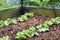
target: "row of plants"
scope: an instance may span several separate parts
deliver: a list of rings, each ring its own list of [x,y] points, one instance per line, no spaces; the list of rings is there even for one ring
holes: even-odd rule
[[[42,24],[36,26],[36,28],[33,26],[26,30],[22,30],[21,32],[17,32],[16,35],[16,37],[15,38],[19,40],[21,40],[27,38],[31,38],[36,35],[37,37],[39,35],[38,32],[42,32],[49,31],[50,26],[54,24],[59,24],[60,22],[60,17],[55,17],[57,18],[52,18],[49,22],[49,20],[46,21]],[[8,36],[6,37],[0,38],[2,40],[10,40]],[[39,30],[36,30],[37,29]]]
[[[13,18],[14,19],[9,18],[4,21],[2,19],[0,22],[0,28],[5,27],[3,26],[7,26],[11,24],[17,24],[17,20]],[[34,15],[34,13],[25,13],[25,14],[20,16],[18,19],[18,20],[22,22],[29,19],[27,18],[29,17],[33,17]]]
[[[21,40],[28,37],[30,38],[34,36],[34,35],[38,35],[36,36],[40,35],[36,32],[36,30],[33,26],[31,27],[27,30],[23,30],[23,31],[17,33],[16,36],[17,39]]]
[[[29,30],[24,30],[20,32],[17,32],[16,37],[17,38],[20,40],[21,40],[28,37],[30,38],[36,35],[38,36],[39,35],[38,32],[42,32],[49,31],[50,26],[54,24],[59,24],[60,22],[60,17],[55,17],[57,18],[52,18],[49,22],[48,20],[44,22],[44,24],[37,25],[35,29],[33,26],[28,29]],[[37,33],[36,29],[37,27],[38,31]]]
[[[49,22],[48,20],[43,23],[45,24],[41,24],[37,26],[36,27],[40,33],[41,32],[49,31],[50,26],[54,24],[59,24],[60,22],[60,17],[55,17],[57,18],[52,18]]]

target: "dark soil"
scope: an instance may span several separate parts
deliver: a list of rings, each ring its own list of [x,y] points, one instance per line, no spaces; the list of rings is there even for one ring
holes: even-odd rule
[[[0,29],[0,37],[7,36],[8,36],[12,39],[10,40],[16,40],[15,37],[17,32],[21,31],[25,29],[27,29],[32,26],[35,26],[39,24],[43,24],[44,21],[51,18],[52,17],[46,16],[36,15],[33,17],[29,17],[29,19],[23,22],[19,22],[18,20],[18,24],[12,24],[8,26],[4,26],[6,27]],[[37,36],[39,37],[35,36],[32,38],[28,38],[24,40],[60,40],[59,36],[60,38],[60,24],[56,24],[58,25],[53,25],[50,27],[50,31],[49,32],[39,33],[41,35]]]

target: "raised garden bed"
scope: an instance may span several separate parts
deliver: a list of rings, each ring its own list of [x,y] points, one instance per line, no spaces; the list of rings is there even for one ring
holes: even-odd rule
[[[46,16],[48,16],[46,15],[54,17],[55,15],[53,9],[45,8],[38,7],[32,6],[25,6],[26,10],[25,12],[32,12],[36,13]],[[19,6],[15,6],[15,7],[8,8],[0,10],[0,19],[4,19],[11,18],[14,16],[19,16],[15,14],[17,14],[19,10]],[[56,16],[60,16],[60,12],[59,14],[60,10],[60,9],[55,9],[56,15]],[[6,17],[6,15],[7,15],[7,16]]]
[[[20,40],[15,38],[16,37],[16,33],[19,32],[21,32],[23,30],[28,30],[28,28],[31,28],[29,27],[34,26],[36,28],[37,25],[42,24],[47,20],[51,20],[52,17],[48,16],[43,16],[39,14],[36,14],[32,17],[28,17],[28,19],[24,21],[20,21],[19,22],[18,17],[13,18],[17,20],[17,24],[11,24],[7,26],[4,26],[4,27],[0,29],[0,37],[7,36],[9,36],[10,40]],[[52,25],[48,28],[51,30],[43,32],[39,32],[37,31],[39,35],[38,36],[34,36],[30,38],[28,37],[25,39],[23,38],[22,40],[60,40],[59,36],[60,38],[60,31],[59,33],[60,29],[60,24],[56,24]],[[37,28],[36,30],[38,30]]]
[[[12,6],[11,6],[9,1],[8,0],[9,4],[8,6],[6,5],[1,5],[1,3],[3,2],[0,3],[1,7],[0,8],[0,40],[60,40],[60,4],[57,0],[55,1],[54,1],[50,0],[52,1],[46,0],[42,0],[36,1],[38,0],[32,0],[29,2],[28,0],[25,2],[24,2],[21,0],[21,6],[18,4],[17,6],[13,7],[15,4]],[[25,12],[25,14],[23,15],[21,15],[22,11]],[[14,1],[18,2],[16,0]],[[12,0],[11,1],[13,4]],[[23,10],[24,7],[24,11]]]

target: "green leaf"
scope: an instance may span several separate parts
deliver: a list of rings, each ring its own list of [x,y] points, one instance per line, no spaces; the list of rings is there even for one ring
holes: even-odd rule
[[[34,13],[29,13],[29,16],[32,17],[34,16]]]
[[[43,2],[49,2],[49,0],[43,0]]]
[[[32,32],[31,31],[30,38],[34,36],[35,34],[36,33]]]
[[[17,20],[16,19],[12,19],[12,23],[17,24]]]
[[[43,28],[43,25],[42,24],[39,25],[35,27],[39,29]]]
[[[12,19],[8,18],[5,22],[4,20],[4,24],[7,26],[12,23]]]
[[[38,33],[37,33],[35,28],[33,26],[28,29],[30,32],[29,31],[30,38],[34,36],[34,35],[38,35]]]
[[[21,39],[26,38],[26,37],[23,32],[19,32],[16,34],[16,38]]]
[[[60,23],[60,17],[56,17],[55,19],[53,18],[52,17],[51,21],[53,24],[57,24]]]
[[[33,31],[35,31],[35,28],[33,26],[28,29],[28,30]]]
[[[27,30],[23,30],[22,33],[23,31],[24,35],[30,37],[29,32],[31,31]]]
[[[35,35],[39,36],[40,35],[36,32],[35,31]]]
[[[32,17],[34,16],[34,13],[25,13],[25,16],[29,17],[27,16]]]
[[[1,19],[0,24],[0,28],[4,27],[4,23]]]
[[[51,26],[53,23],[50,21],[45,21],[44,24],[48,24],[46,25]]]
[[[24,21],[28,19],[27,16],[23,15],[19,18],[17,18],[21,21]]]
[[[49,30],[48,28],[43,28],[38,30],[40,32],[50,31]]]
[[[57,24],[57,20],[53,18],[52,17],[51,21],[53,24]]]
[[[10,40],[9,37],[10,36],[6,36],[2,38],[0,38],[0,40]]]
[[[7,36],[2,38],[4,39],[2,40],[9,40],[9,37]]]
[[[43,23],[44,28],[49,28],[49,25],[45,23],[44,25]]]
[[[25,13],[25,16],[29,16],[29,13]]]
[[[57,20],[57,24],[59,24],[60,22],[60,17],[56,17],[55,20]]]

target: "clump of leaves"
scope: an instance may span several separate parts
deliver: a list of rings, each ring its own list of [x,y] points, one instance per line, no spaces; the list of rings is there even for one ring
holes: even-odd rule
[[[16,19],[12,19],[12,23],[17,24],[17,20]]]
[[[18,20],[23,21],[27,20],[28,19],[27,16],[23,15],[22,16],[18,18]]]
[[[53,24],[57,24],[60,23],[60,17],[55,17],[57,18],[53,18],[50,20]]]
[[[27,30],[23,30],[22,32],[23,32],[25,36],[30,37],[29,32],[31,31]]]
[[[26,13],[17,19],[20,21],[24,21],[28,19],[28,17],[33,17],[34,15],[34,13]]]
[[[0,39],[1,40],[10,40],[8,36],[5,37],[1,38]]]
[[[5,22],[4,20],[4,24],[7,26],[12,23],[17,24],[17,20],[16,19],[12,19],[8,18],[8,20],[7,18]]]
[[[12,19],[8,18],[5,22],[4,20],[4,24],[7,26],[12,23]]]
[[[36,31],[34,27],[33,26],[28,29],[30,32],[29,31],[30,38],[34,36],[35,35],[39,36],[37,35],[39,35]]]
[[[47,27],[52,25],[54,23],[50,21],[45,21],[44,23],[44,27],[45,25]]]
[[[57,24],[59,24],[60,22],[60,17],[56,17],[55,20],[57,20]]]
[[[35,28],[33,27],[31,27],[27,30],[23,30],[22,32],[18,32],[16,35],[16,39],[17,38],[21,40],[24,38],[30,37],[28,38],[30,38],[34,36],[35,35],[39,35],[35,30]]]
[[[4,23],[2,19],[0,22],[0,27],[1,29],[4,25]]]
[[[34,15],[34,13],[26,13],[24,14],[28,17],[29,15],[29,17],[33,17]]]
[[[49,30],[49,28],[45,28],[47,27],[42,25],[42,24],[37,26],[36,26],[39,32],[44,32]]]
[[[58,23],[57,22],[57,19],[56,21],[53,17],[50,21],[54,24]]]
[[[25,35],[23,32],[19,32],[16,34],[16,38],[21,40],[27,37]]]

